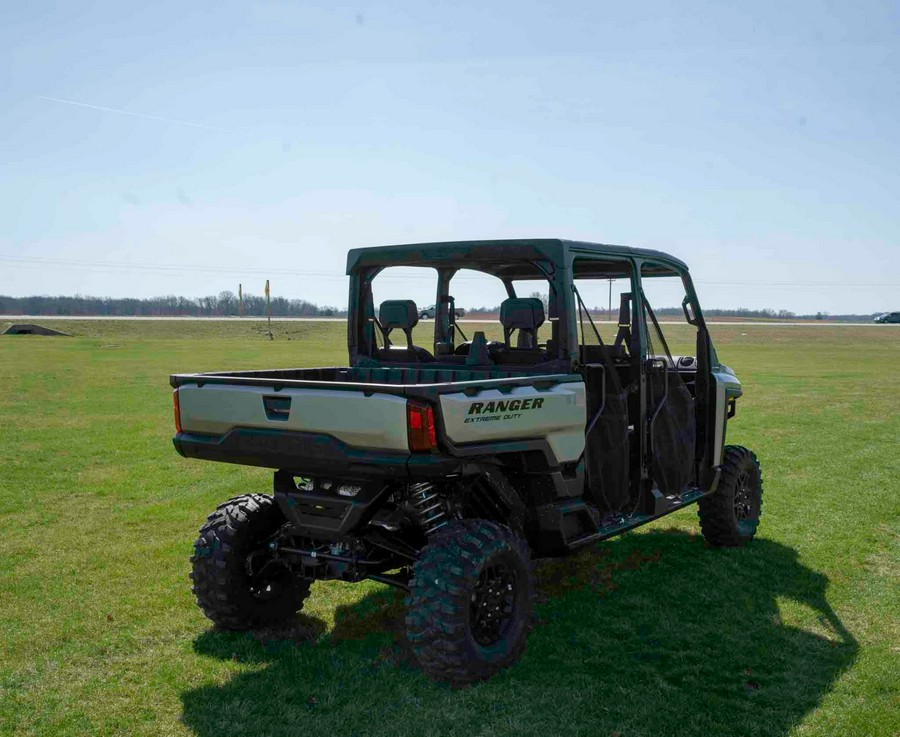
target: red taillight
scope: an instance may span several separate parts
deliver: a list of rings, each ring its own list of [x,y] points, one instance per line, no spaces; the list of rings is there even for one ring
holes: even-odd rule
[[[176,431],[178,433],[182,433],[181,419],[179,395],[177,388],[173,393],[174,418]]]
[[[410,450],[414,452],[434,450],[437,446],[434,413],[432,407],[428,405],[408,402],[407,409],[408,442]]]

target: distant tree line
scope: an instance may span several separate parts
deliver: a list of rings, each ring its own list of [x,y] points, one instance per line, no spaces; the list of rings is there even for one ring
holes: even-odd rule
[[[704,308],[703,313],[706,318],[726,317],[744,319],[810,320],[824,320],[846,322],[869,322],[879,313],[867,314],[849,314],[833,315],[827,312],[818,312],[814,314],[799,314],[785,309],[777,310],[769,308],[759,309],[752,309],[740,307],[731,309],[711,308]],[[682,307],[653,308],[656,315],[669,317],[674,316],[683,317]],[[498,314],[500,310],[500,305],[491,307],[485,306],[468,309],[468,314],[473,316],[477,314]],[[587,309],[594,315],[605,316],[609,312],[606,306],[595,306]],[[546,307],[546,296],[539,293],[534,293],[528,296],[541,298]],[[613,320],[618,313],[618,306],[613,307]]]
[[[0,314],[76,316],[237,316],[239,312],[239,298],[232,291],[224,291],[219,294],[196,298],[169,296],[142,299],[81,296],[34,296],[18,298],[0,295]],[[320,305],[301,299],[290,299],[282,297],[271,297],[271,314],[275,317],[346,317],[346,309]],[[245,316],[266,316],[266,297],[244,293],[243,298],[243,311]]]
[[[13,315],[80,316],[181,316],[189,317],[234,316],[239,315],[239,298],[232,291],[224,291],[219,294],[196,298],[169,296],[142,299],[81,296],[34,296],[18,298],[0,295],[0,314]],[[826,312],[811,314],[797,314],[788,310],[735,308],[731,309],[704,309],[704,315],[708,318],[724,317],[744,319],[778,319],[823,320],[853,322],[867,322],[875,318],[874,314],[852,314],[832,315]],[[347,309],[329,306],[321,306],[305,300],[274,297],[270,300],[273,317],[346,317]],[[266,316],[265,296],[243,294],[243,307],[245,316]],[[478,314],[499,314],[500,305],[469,308],[466,312],[473,317]],[[681,307],[667,307],[654,310],[659,316],[682,316]],[[589,310],[600,317],[607,314],[606,306],[595,306]],[[546,296],[536,292],[530,296],[542,298],[546,306]]]
[[[741,307],[732,309],[712,308],[703,308],[704,317],[711,318],[724,317],[744,319],[810,320],[822,320],[852,322],[867,322],[872,320],[877,313],[869,314],[851,314],[835,315],[821,311],[814,314],[800,314],[784,309],[778,310],[766,308],[756,310]],[[670,307],[666,308],[655,309],[655,314],[669,316],[683,316],[683,311],[681,307]]]

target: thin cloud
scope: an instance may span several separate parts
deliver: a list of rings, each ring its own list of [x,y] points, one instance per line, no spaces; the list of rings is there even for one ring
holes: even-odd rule
[[[95,105],[71,100],[41,95],[36,95],[38,99],[49,101],[123,115],[190,127],[212,131],[237,135],[242,135],[239,131],[228,129],[192,122],[151,115]]]

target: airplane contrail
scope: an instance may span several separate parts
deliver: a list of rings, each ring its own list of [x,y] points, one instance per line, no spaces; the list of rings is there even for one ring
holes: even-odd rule
[[[146,119],[218,132],[240,135],[242,135],[239,131],[201,124],[193,122],[174,119],[106,107],[71,100],[41,95],[35,96],[39,99],[113,113]]]

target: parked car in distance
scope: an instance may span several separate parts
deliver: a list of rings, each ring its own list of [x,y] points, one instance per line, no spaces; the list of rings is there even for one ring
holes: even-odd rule
[[[888,313],[885,313],[874,318],[874,322],[881,324],[900,324],[900,312],[892,312]],[[456,312],[459,314],[459,311]]]
[[[436,305],[433,304],[428,307],[420,310],[419,319],[434,319],[436,314]],[[465,314],[465,310],[459,307],[455,307],[455,317],[463,317]]]

